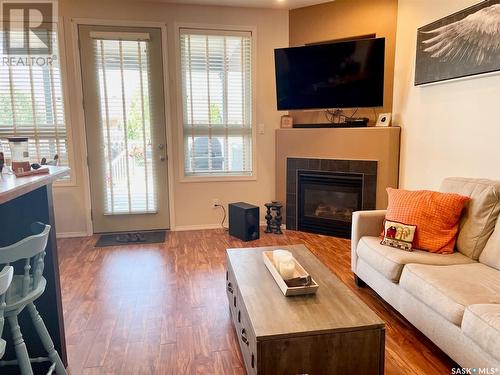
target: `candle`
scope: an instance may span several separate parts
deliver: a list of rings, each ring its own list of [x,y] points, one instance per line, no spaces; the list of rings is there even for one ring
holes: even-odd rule
[[[278,249],[273,251],[273,261],[275,266],[279,271],[280,260],[282,256],[292,256],[291,252],[282,249]]]
[[[286,260],[281,259],[279,270],[280,274],[284,280],[288,280],[293,278],[294,277],[295,269],[295,263],[292,257],[290,259]]]

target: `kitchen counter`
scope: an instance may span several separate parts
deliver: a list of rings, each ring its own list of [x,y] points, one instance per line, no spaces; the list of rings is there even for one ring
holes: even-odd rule
[[[45,293],[34,302],[37,307],[53,340],[56,349],[59,353],[65,365],[67,365],[67,360],[62,307],[54,214],[52,196],[52,185],[54,181],[69,174],[70,169],[66,167],[59,167],[49,166],[49,173],[24,177],[17,177],[12,174],[2,174],[0,181],[0,247],[4,247],[14,243],[30,235],[30,224],[37,221],[43,222],[52,226],[46,250],[44,276],[47,281]],[[22,333],[31,357],[47,356],[39,340],[27,311],[23,311],[19,318]],[[6,321],[2,337],[7,340],[7,350],[2,360],[10,360],[15,359],[15,355],[9,326]],[[48,363],[33,364],[34,374],[45,374],[48,368]],[[1,369],[2,375],[13,374],[19,374],[18,366],[8,366]],[[23,264],[13,263],[17,273],[22,272]]]
[[[53,183],[56,180],[69,174],[70,169],[66,167],[47,166],[49,173],[23,177],[19,177],[19,178],[12,174],[2,174],[2,178],[0,180],[0,204],[2,204],[45,185]]]

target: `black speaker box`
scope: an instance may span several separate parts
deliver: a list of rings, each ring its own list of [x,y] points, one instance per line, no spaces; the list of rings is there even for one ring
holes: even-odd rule
[[[249,241],[258,239],[260,234],[259,229],[259,207],[243,202],[238,202],[229,204],[229,234],[244,241]]]

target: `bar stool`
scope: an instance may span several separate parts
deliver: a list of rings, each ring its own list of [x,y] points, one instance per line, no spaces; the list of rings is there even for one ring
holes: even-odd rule
[[[43,276],[45,251],[51,226],[40,223],[33,223],[31,227],[32,235],[12,245],[0,249],[0,263],[8,266],[17,261],[24,261],[23,274],[14,274],[12,282],[5,295],[5,309],[4,313],[11,330],[17,361],[3,361],[0,365],[19,365],[20,375],[33,375],[31,362],[52,362],[48,374],[50,374],[55,370],[58,375],[68,375],[59,355],[55,349],[53,342],[45,325],[35,306],[34,301],[42,295],[46,286],[46,281]],[[18,316],[24,308],[27,308],[36,331],[49,357],[30,359],[21,331],[18,321]]]
[[[0,358],[2,358],[5,352],[5,348],[6,344],[5,340],[2,339],[3,328],[4,324],[4,312],[6,304],[5,303],[5,293],[9,287],[11,283],[13,276],[13,267],[9,266],[5,266],[0,273]]]

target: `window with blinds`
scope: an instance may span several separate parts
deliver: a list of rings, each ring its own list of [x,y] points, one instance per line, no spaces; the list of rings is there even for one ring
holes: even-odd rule
[[[185,176],[226,176],[230,175],[243,176],[252,174],[252,41],[252,32],[180,29],[180,43],[182,86],[184,157]]]
[[[29,137],[30,162],[40,162],[43,157],[50,161],[58,154],[60,165],[68,165],[67,134],[65,121],[64,106],[58,50],[57,32],[47,31],[48,37],[52,38],[53,54],[50,59],[39,59],[35,56],[17,56],[6,63],[7,56],[2,55],[2,60],[0,64],[0,138],[5,156],[10,159],[10,150],[6,138],[13,136]],[[24,34],[11,32],[11,39],[22,38]],[[4,34],[0,31],[0,45],[3,45]]]

